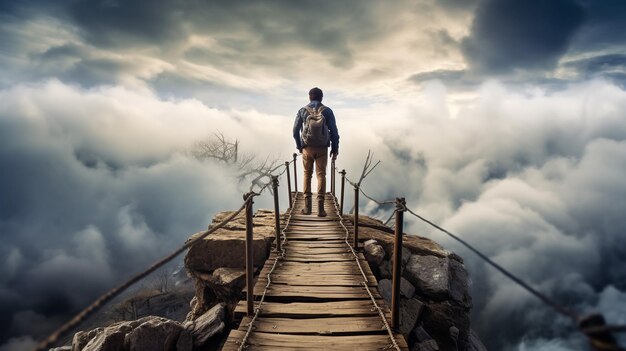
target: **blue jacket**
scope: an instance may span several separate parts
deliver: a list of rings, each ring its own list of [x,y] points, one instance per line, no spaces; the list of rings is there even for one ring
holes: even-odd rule
[[[331,146],[331,153],[338,154],[339,136],[333,111],[327,106],[322,112],[322,114],[325,118],[327,126],[329,130],[330,141],[328,146]],[[306,146],[301,137],[301,133],[304,121],[307,115],[308,114],[304,106],[297,113],[293,129],[293,136],[295,140],[297,149],[301,149]],[[316,108],[321,104],[319,101],[313,100],[306,107]]]

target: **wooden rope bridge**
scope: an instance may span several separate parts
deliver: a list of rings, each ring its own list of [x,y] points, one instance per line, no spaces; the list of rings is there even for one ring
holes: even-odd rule
[[[287,238],[283,257],[276,251],[271,254],[260,273],[254,289],[254,297],[258,302],[265,291],[265,298],[251,327],[252,317],[247,314],[247,301],[241,301],[235,310],[235,314],[243,317],[238,329],[231,331],[223,350],[240,350],[245,336],[245,346],[247,350],[284,350],[288,349],[325,350],[382,350],[395,348],[388,331],[388,325],[382,318],[372,299],[372,296],[388,321],[391,317],[391,311],[376,289],[377,282],[362,253],[357,253],[356,259],[346,240],[346,230],[336,209],[334,196],[328,193],[325,198],[325,206],[328,216],[323,218],[316,217],[315,207],[312,215],[301,215],[300,211],[304,206],[303,193],[296,193],[291,217],[283,231]],[[408,350],[408,345],[401,334],[394,332],[393,337],[400,350]],[[363,276],[357,258],[365,274],[369,291],[365,288]],[[271,283],[266,290],[268,273],[271,273]]]

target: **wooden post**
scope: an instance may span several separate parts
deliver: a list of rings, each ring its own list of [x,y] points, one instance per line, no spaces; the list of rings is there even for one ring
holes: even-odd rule
[[[246,261],[246,285],[247,293],[246,297],[247,305],[247,312],[248,316],[252,316],[254,313],[254,286],[253,275],[254,271],[253,250],[253,202],[251,197],[253,192],[244,195],[244,199],[248,200],[245,207],[246,225],[246,243],[245,247]]]
[[[274,196],[275,223],[276,247],[276,251],[281,251],[281,241],[280,218],[279,201],[278,188],[279,184],[277,176],[272,176],[272,185]]]
[[[333,196],[335,196],[335,160],[331,160],[331,185],[330,189]]]
[[[340,208],[340,217],[342,217],[343,216],[344,200],[345,179],[346,172],[344,168],[341,172],[342,179],[341,183]]]
[[[400,326],[400,316],[399,312],[400,306],[400,289],[402,257],[403,217],[405,209],[405,198],[396,198],[396,218],[394,242],[393,261],[392,284],[392,328],[398,330]]]
[[[297,195],[298,190],[297,175],[297,167],[296,165],[297,155],[295,152],[293,155],[293,162],[294,180],[294,191]]]
[[[291,189],[291,182],[290,175],[289,162],[286,161],[285,164],[286,170],[287,184],[288,194],[289,204],[289,208],[292,208],[293,206],[293,201]]]
[[[353,248],[358,251],[358,232],[359,210],[359,186],[355,184],[354,188],[355,192],[354,193],[354,221],[353,244]]]
[[[599,351],[610,350],[624,350],[620,348],[611,332],[604,330],[606,331],[590,332],[584,334],[586,334],[589,339],[591,347],[595,350]],[[581,331],[585,332],[585,329],[592,329],[598,327],[604,327],[606,324],[604,317],[600,314],[591,314],[581,318],[578,323],[578,327]]]

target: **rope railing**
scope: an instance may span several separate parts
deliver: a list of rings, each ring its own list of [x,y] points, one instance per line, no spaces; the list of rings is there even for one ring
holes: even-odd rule
[[[340,217],[340,223],[346,233],[344,241],[350,250],[355,259],[360,272],[362,275],[364,280],[362,283],[368,294],[374,306],[382,320],[384,326],[390,338],[391,342],[390,346],[392,346],[395,350],[399,351],[401,350],[394,337],[392,329],[389,324],[385,315],[381,308],[376,301],[370,289],[369,288],[367,275],[365,274],[358,256],[353,246],[350,245],[349,240],[349,231],[345,225],[344,226],[343,221]],[[333,203],[338,213],[339,213],[339,209],[336,201],[333,196]]]
[[[272,282],[271,280],[271,276],[278,265],[279,261],[285,256],[286,252],[285,244],[287,243],[287,237],[285,231],[291,220],[292,215],[293,211],[293,205],[289,210],[284,228],[280,231],[281,243],[282,245],[277,245],[276,249],[279,250],[272,266],[267,275],[267,281],[262,294],[259,302],[257,306],[254,311],[254,314],[249,323],[247,327],[246,333],[242,339],[239,346],[238,350],[243,351],[247,346],[247,341],[253,329],[254,323],[257,319],[262,309],[262,304],[263,304],[268,290]],[[278,242],[278,234],[277,232],[277,244]],[[249,290],[252,287],[248,287]],[[280,246],[280,249],[277,248]]]
[[[597,350],[624,351],[626,350],[617,344],[616,340],[611,333],[614,332],[626,332],[626,325],[606,325],[603,317],[598,314],[594,314],[582,316],[553,300],[498,264],[469,243],[442,227],[418,214],[406,206],[406,202],[402,199],[398,198],[394,201],[389,200],[383,201],[377,199],[367,194],[362,188],[361,184],[353,182],[345,176],[345,169],[339,172],[342,176],[342,182],[346,181],[355,187],[355,206],[358,206],[358,193],[363,194],[366,198],[380,206],[396,204],[396,208],[385,224],[398,215],[405,211],[438,230],[446,234],[474,253],[481,259],[538,299],[543,303],[553,309],[558,313],[570,319],[575,325],[578,331],[584,334],[589,340],[592,347]],[[355,228],[358,228],[358,211],[355,207]],[[396,227],[396,242],[401,242],[401,235]],[[392,319],[395,320],[393,313],[397,308],[392,300]],[[343,193],[343,183],[342,185],[342,195]],[[343,197],[342,199],[342,209],[343,207]],[[395,287],[395,282],[391,283]],[[355,232],[355,236],[359,234]]]
[[[122,283],[98,297],[95,301],[75,315],[67,322],[53,332],[39,343],[34,349],[34,351],[46,351],[56,344],[66,335],[77,327],[89,317],[133,285],[165,265],[182,253],[214,232],[222,228],[240,214],[247,206],[251,206],[253,198],[261,195],[265,189],[272,185],[272,181],[267,182],[262,185],[259,184],[259,180],[266,176],[273,178],[272,173],[284,166],[286,168],[275,177],[283,175],[291,164],[294,163],[294,171],[296,170],[295,165],[297,154],[293,154],[293,160],[273,168],[268,173],[261,176],[251,182],[250,192],[244,196],[244,200],[241,206],[234,212],[218,224],[213,225],[205,232],[193,239],[189,241],[171,253],[156,261],[146,269],[136,274]],[[251,191],[255,185],[261,187],[257,192]]]

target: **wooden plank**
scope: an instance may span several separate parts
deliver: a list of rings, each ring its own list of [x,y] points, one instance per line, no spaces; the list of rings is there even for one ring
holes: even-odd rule
[[[311,318],[318,317],[326,317],[349,316],[355,317],[366,316],[378,316],[378,312],[373,306],[372,300],[349,300],[345,301],[317,302],[294,302],[288,303],[264,302],[261,309],[260,316],[269,317]],[[240,301],[235,309],[235,314],[246,314],[246,301]],[[377,303],[382,309],[390,320],[390,312],[388,307],[384,304],[383,300],[377,300]]]
[[[342,300],[351,299],[370,299],[364,287],[360,286],[294,286],[273,284],[268,288],[266,296],[270,297],[281,298],[324,299]],[[258,283],[255,287],[254,294],[260,296],[266,286]],[[381,297],[376,289],[370,289],[375,299]]]
[[[364,280],[362,275],[312,275],[314,274],[306,275],[292,275],[272,274],[271,280],[273,284],[285,284],[295,286],[362,286]],[[378,285],[374,277],[367,280],[368,286],[375,287]],[[267,281],[267,277],[260,277],[257,283],[260,284],[265,285]]]
[[[284,348],[290,349],[311,350],[381,350],[391,344],[388,334],[374,335],[337,336],[302,335],[284,334],[277,334],[263,333],[259,332],[251,335],[248,340],[249,344],[254,346],[255,351],[259,347],[265,347],[277,349]],[[222,350],[237,350],[239,346],[236,342],[242,340],[246,331],[236,330],[232,330],[229,336],[230,344],[228,341]],[[403,351],[408,351],[408,346],[401,334],[395,334],[397,342]]]
[[[261,332],[282,333],[308,335],[345,335],[361,333],[380,333],[386,331],[384,324],[379,316],[355,317],[347,317],[316,318],[302,319],[261,317],[257,318],[254,324],[255,328],[255,332]],[[250,317],[244,317],[240,325],[240,330],[247,330],[247,326],[250,321]]]
[[[362,282],[366,279],[371,293],[381,307],[386,318],[390,319],[390,311],[376,288],[377,283],[362,253],[353,254],[346,242],[346,232],[335,210],[333,196],[327,195],[325,202],[329,216],[324,218],[300,215],[297,211],[305,205],[299,192],[294,207],[294,214],[284,228],[288,241],[285,247],[286,256],[277,261],[278,253],[272,252],[262,269],[255,285],[255,297],[258,301],[267,284],[267,275],[276,263],[263,305],[248,340],[248,348],[256,350],[351,350],[380,350],[389,346],[391,342],[378,312],[373,306],[369,295]],[[238,330],[232,330],[223,350],[237,350],[250,321],[246,315],[246,301],[240,301],[234,312],[244,318]],[[403,350],[408,350],[405,339],[396,333],[395,338]],[[357,262],[361,265],[363,272],[359,269]]]

